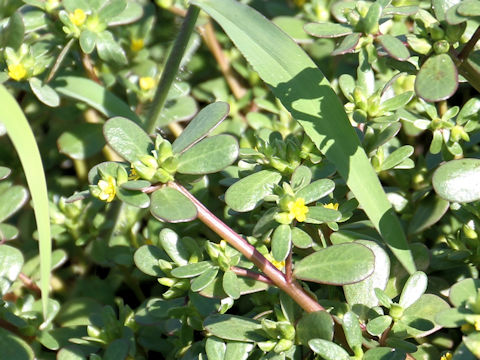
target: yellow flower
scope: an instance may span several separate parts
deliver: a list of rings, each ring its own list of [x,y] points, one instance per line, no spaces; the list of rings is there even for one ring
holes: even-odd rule
[[[115,197],[116,193],[116,181],[112,176],[108,176],[106,180],[100,180],[97,185],[101,191],[98,197],[102,200],[107,202],[111,202]]]
[[[132,167],[130,170],[130,173],[128,177],[128,180],[138,180],[140,177],[135,168]]]
[[[451,360],[453,356],[451,352],[447,352],[446,354],[442,355],[441,359],[439,360]]]
[[[144,48],[144,40],[140,38],[134,38],[130,40],[132,41],[131,42],[130,47],[132,51],[137,52]]]
[[[287,205],[289,212],[289,216],[293,221],[294,217],[297,221],[302,222],[306,220],[306,214],[307,214],[309,210],[307,206],[305,206],[305,201],[303,198],[299,198],[294,201],[290,201]]]
[[[78,8],[74,10],[74,12],[69,14],[69,18],[74,25],[79,26],[83,25],[85,21],[87,16],[85,12],[81,9]]]
[[[281,270],[283,269],[285,265],[285,261],[279,261],[275,260],[273,256],[269,253],[265,255],[265,258],[273,264],[277,269]]]
[[[480,331],[480,319],[475,319],[474,324],[475,329],[476,331]]]
[[[143,91],[147,91],[151,89],[155,86],[155,81],[152,77],[146,76],[148,77],[140,77],[139,81],[139,85],[140,87]]]
[[[25,78],[27,74],[27,70],[25,68],[23,64],[19,63],[20,64],[16,64],[8,65],[8,73],[9,77],[16,81],[19,81]]]
[[[338,210],[339,204],[337,203],[331,203],[323,205],[325,209],[326,208],[336,210]]]

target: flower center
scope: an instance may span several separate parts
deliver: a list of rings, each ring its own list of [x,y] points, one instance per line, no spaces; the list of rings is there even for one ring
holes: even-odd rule
[[[25,78],[27,74],[27,72],[23,64],[19,63],[19,64],[8,65],[8,73],[9,77],[16,81],[19,81]]]
[[[107,180],[100,180],[98,183],[98,187],[99,187],[101,191],[99,195],[100,199],[107,202],[111,202],[115,197],[116,193],[116,183],[115,179],[111,176],[108,176]]]
[[[77,26],[79,26],[83,25],[85,21],[87,16],[83,10],[76,8],[73,13],[69,14],[69,17],[73,24]]]

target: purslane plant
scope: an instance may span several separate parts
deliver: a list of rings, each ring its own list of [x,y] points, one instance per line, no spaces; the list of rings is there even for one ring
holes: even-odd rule
[[[0,208],[2,295],[0,318],[0,351],[11,358],[145,359],[149,358],[214,359],[473,359],[479,356],[478,271],[480,248],[478,240],[478,98],[471,98],[470,88],[479,89],[476,43],[478,38],[478,1],[287,1],[257,2],[227,0],[157,1],[156,5],[141,1],[29,1],[1,4],[1,80],[18,103],[1,87],[12,115],[0,117],[20,156],[32,194],[42,255],[40,260],[32,251],[30,218],[26,210],[13,217],[26,200],[24,188],[3,181]],[[38,157],[27,157],[35,141],[22,141],[21,132],[30,132],[21,111],[27,115],[43,154],[49,188],[50,214],[55,250],[50,261],[46,190],[33,181],[33,170],[43,174]],[[0,164],[15,168],[9,144],[4,145]],[[39,262],[41,266],[43,302],[36,300]],[[184,18],[171,47],[172,29],[179,18]],[[225,33],[216,30],[206,15],[218,23]],[[0,179],[9,174],[7,167],[0,167]],[[60,155],[49,143],[56,139]],[[48,283],[50,264],[56,271]],[[50,284],[53,298],[46,296]]]

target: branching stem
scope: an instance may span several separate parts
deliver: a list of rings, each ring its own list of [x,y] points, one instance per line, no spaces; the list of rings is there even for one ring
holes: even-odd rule
[[[201,221],[257,266],[275,285],[286,293],[300,306],[307,312],[315,312],[325,309],[305,292],[298,282],[294,281],[288,283],[284,274],[269,261],[254,247],[213,214],[186,189],[182,186],[171,181],[168,186],[177,190],[187,197],[196,206],[198,213],[198,219]]]

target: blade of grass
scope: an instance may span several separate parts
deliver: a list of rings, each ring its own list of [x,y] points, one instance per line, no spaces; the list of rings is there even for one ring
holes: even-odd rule
[[[0,120],[6,128],[8,135],[17,151],[19,157],[22,164],[32,198],[34,211],[38,230],[40,259],[40,272],[41,277],[40,286],[42,297],[42,306],[45,319],[46,317],[48,299],[51,264],[51,235],[50,228],[49,207],[45,174],[39,150],[33,133],[28,122],[21,109],[12,95],[8,92],[4,86],[0,85],[0,108],[3,110],[0,116]]]
[[[260,76],[270,87],[274,94],[300,123],[307,134],[326,157],[337,166],[338,173],[343,177],[370,219],[392,251],[409,273],[415,272],[415,265],[402,228],[365,153],[351,125],[339,99],[322,73],[301,48],[281,30],[252,8],[233,0],[195,0],[191,3],[200,7],[216,20]]]

